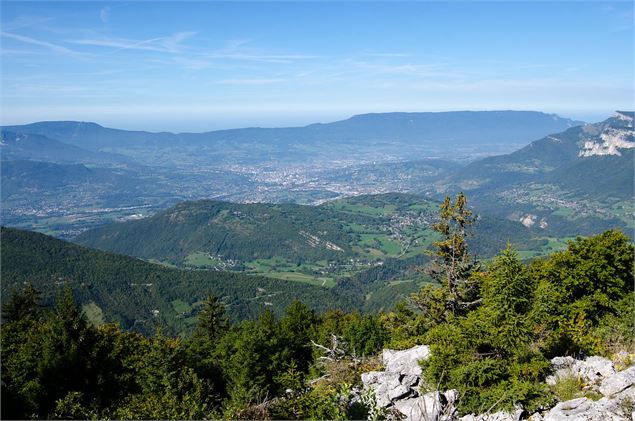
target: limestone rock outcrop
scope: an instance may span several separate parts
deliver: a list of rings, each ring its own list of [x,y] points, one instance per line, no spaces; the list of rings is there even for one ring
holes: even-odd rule
[[[362,381],[365,390],[374,392],[376,405],[382,410],[389,413],[388,419],[397,419],[431,421],[517,421],[527,418],[532,421],[635,421],[635,365],[619,371],[611,360],[596,356],[580,359],[569,357],[557,357],[551,360],[552,375],[547,377],[546,383],[553,386],[561,379],[572,377],[580,379],[584,385],[584,390],[602,398],[594,400],[586,396],[558,403],[552,408],[529,416],[520,406],[511,412],[498,412],[483,414],[471,414],[458,418],[457,407],[459,396],[457,390],[441,391],[430,391],[421,387],[424,383],[419,361],[427,359],[430,355],[429,347],[422,345],[405,350],[384,350],[382,355],[384,371],[374,371],[362,374]]]
[[[429,358],[430,352],[429,347],[423,345],[400,351],[384,350],[382,355],[384,371],[374,371],[362,374],[362,381],[364,388],[373,392],[378,406],[388,411],[397,412],[397,417],[409,420],[450,420],[455,419],[455,403],[458,395],[454,390],[443,392],[435,391],[424,393],[420,391],[422,371],[418,361]]]

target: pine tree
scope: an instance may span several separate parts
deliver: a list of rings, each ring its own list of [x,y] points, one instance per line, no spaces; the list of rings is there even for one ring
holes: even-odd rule
[[[44,407],[49,415],[54,411],[55,400],[64,398],[68,392],[77,391],[83,391],[90,386],[88,369],[90,365],[89,352],[92,345],[92,334],[81,309],[75,301],[71,288],[67,285],[58,295],[54,311],[50,324],[50,331],[42,341],[43,355],[38,369],[46,394]]]
[[[433,229],[440,234],[440,239],[433,242],[432,263],[425,270],[441,288],[434,286],[425,287],[418,293],[411,297],[411,302],[435,323],[441,323],[451,316],[463,315],[483,302],[480,297],[479,284],[476,277],[472,276],[478,269],[479,265],[468,251],[467,237],[469,228],[475,221],[472,211],[467,207],[467,197],[461,192],[452,204],[451,196],[447,196],[440,207],[439,221],[433,225]]]
[[[39,291],[35,289],[31,283],[29,282],[23,291],[17,292],[19,291],[14,290],[8,302],[3,305],[2,312],[2,316],[3,322],[8,322],[24,320],[28,318],[35,321],[39,319],[41,307],[40,305],[41,295]]]
[[[225,312],[225,308],[222,302],[215,297],[210,295],[205,302],[204,307],[198,315],[198,323],[194,335],[198,337],[203,337],[213,342],[226,332],[229,326],[229,322]]]

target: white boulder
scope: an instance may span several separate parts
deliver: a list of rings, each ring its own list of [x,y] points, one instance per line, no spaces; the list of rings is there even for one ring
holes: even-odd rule
[[[543,419],[545,421],[627,421],[632,418],[632,414],[617,401],[605,398],[595,401],[583,397],[559,403],[546,414]]]
[[[600,382],[616,373],[615,367],[611,361],[605,358],[597,356],[589,357],[583,360],[579,360],[569,356],[565,357],[556,357],[551,360],[551,364],[554,374],[546,378],[546,383],[552,386],[561,378],[572,377],[577,377],[587,384],[592,385],[598,385]]]
[[[430,354],[429,346],[421,345],[405,350],[401,350],[397,351],[393,350],[385,349],[382,355],[384,366],[386,372],[396,372],[407,375],[421,376],[421,368],[418,363],[421,359],[427,359]]]
[[[629,388],[634,388],[635,384],[635,366],[633,366],[604,379],[601,384],[599,390],[604,396],[610,397],[619,394]]]

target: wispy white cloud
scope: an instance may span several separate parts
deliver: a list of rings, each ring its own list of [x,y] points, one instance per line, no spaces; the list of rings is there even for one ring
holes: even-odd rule
[[[70,55],[78,55],[83,54],[79,52],[60,45],[44,41],[39,40],[34,38],[11,33],[10,33],[1,30],[0,35],[6,38],[11,39],[16,41],[41,47],[46,48],[52,51],[59,53]]]
[[[14,31],[18,29],[35,26],[53,20],[53,17],[41,17],[26,15],[20,15],[11,21],[3,22],[2,26],[5,31]]]
[[[299,60],[306,60],[319,58],[320,56],[300,54],[269,54],[247,53],[230,53],[216,52],[214,53],[205,54],[204,57],[211,59],[225,59],[241,61],[248,61],[286,64]]]
[[[85,45],[101,47],[108,47],[115,49],[108,53],[113,53],[124,50],[139,50],[169,53],[173,54],[183,52],[183,47],[182,42],[196,34],[195,32],[178,32],[169,36],[152,38],[143,40],[135,40],[119,38],[103,38],[83,39],[69,40],[68,42],[81,45]]]

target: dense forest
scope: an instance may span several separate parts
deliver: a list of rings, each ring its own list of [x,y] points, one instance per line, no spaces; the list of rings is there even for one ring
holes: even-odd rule
[[[423,269],[433,281],[388,312],[364,313],[335,310],[317,312],[298,300],[292,303],[278,316],[267,308],[256,317],[231,322],[227,316],[227,305],[212,295],[203,301],[192,334],[177,338],[159,329],[147,336],[124,330],[117,324],[95,326],[88,322],[69,285],[61,285],[53,306],[43,306],[40,292],[30,283],[15,289],[3,306],[2,345],[2,418],[6,418],[241,419],[363,419],[374,413],[372,396],[351,392],[360,384],[360,373],[379,368],[375,355],[383,348],[405,348],[417,344],[430,344],[432,356],[422,364],[426,382],[441,389],[454,388],[460,392],[459,412],[476,412],[481,408],[509,409],[520,403],[529,413],[559,399],[558,391],[545,385],[544,378],[549,372],[549,358],[559,355],[610,355],[633,346],[633,244],[623,233],[614,230],[569,242],[567,249],[526,263],[508,246],[487,264],[476,261],[464,239],[473,219],[462,194],[453,202],[448,198],[441,206],[440,217],[434,228],[439,234],[430,263]]]
[[[161,326],[167,335],[191,331],[196,321],[195,314],[209,294],[222,298],[231,320],[256,317],[268,303],[275,303],[275,311],[279,313],[295,299],[299,299],[317,311],[340,308],[357,308],[360,302],[353,294],[343,290],[334,291],[305,284],[228,272],[179,270],[150,263],[130,257],[86,248],[37,233],[6,228],[1,229],[2,288],[3,301],[7,301],[12,288],[20,288],[30,281],[41,292],[45,305],[52,305],[55,297],[55,291],[65,285],[70,286],[81,305],[89,305],[102,311],[104,321],[120,324],[122,328],[152,335],[157,326]]]

